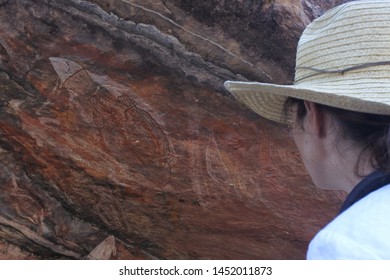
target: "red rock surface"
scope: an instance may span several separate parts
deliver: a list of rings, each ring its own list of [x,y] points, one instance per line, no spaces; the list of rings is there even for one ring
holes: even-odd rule
[[[0,1],[0,103],[0,171],[0,258],[18,259],[47,258],[178,259],[304,259],[308,241],[337,212],[343,194],[321,191],[312,186],[293,143],[284,128],[258,117],[246,109],[223,90],[222,82],[227,79],[256,79],[265,81],[290,82],[294,47],[299,34],[310,19],[337,2],[330,3],[325,7],[318,1],[272,1],[261,5],[254,1],[244,1],[247,5],[238,9],[240,1],[226,1],[226,6],[210,0],[198,6],[189,1],[39,1],[20,0],[16,1]],[[253,16],[244,19],[245,11],[262,11],[263,18]],[[261,44],[255,39],[257,35],[271,39]],[[246,40],[240,41],[245,32],[249,34]],[[240,28],[244,23],[249,25],[245,31]],[[205,9],[214,2],[214,9]],[[237,14],[232,14],[233,7],[237,8]]]

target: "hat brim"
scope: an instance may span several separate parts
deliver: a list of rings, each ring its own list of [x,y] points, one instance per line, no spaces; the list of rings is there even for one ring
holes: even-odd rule
[[[383,96],[383,92],[390,93],[390,85],[383,84],[373,92],[371,88],[355,88],[352,86],[342,88],[338,86],[318,86],[290,85],[281,85],[253,82],[248,82],[226,81],[224,85],[226,89],[234,95],[237,99],[256,113],[270,120],[280,123],[285,124],[290,121],[284,110],[286,100],[289,97],[305,100],[329,106],[353,111],[377,114],[390,115],[390,104],[386,103],[382,100],[378,101],[378,97]]]

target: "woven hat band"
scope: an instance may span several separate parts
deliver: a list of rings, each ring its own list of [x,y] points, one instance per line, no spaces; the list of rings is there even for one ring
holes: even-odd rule
[[[390,83],[390,59],[389,61],[371,62],[361,64],[337,70],[318,69],[309,67],[298,67],[297,72],[299,71],[302,76],[296,75],[294,83],[296,85],[312,84],[320,85],[325,83],[329,86],[336,85],[352,85],[356,83],[360,84],[369,76],[370,79],[365,82],[372,83],[384,83],[387,78]]]

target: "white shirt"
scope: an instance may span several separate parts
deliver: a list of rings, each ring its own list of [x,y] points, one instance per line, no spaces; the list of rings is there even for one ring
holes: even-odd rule
[[[332,260],[343,259],[353,260],[360,259],[383,259],[390,260],[390,185],[386,185],[362,198],[338,216],[317,234],[310,243],[307,254],[307,259],[334,259]]]

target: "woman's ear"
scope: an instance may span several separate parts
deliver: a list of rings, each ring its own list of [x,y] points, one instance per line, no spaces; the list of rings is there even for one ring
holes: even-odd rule
[[[305,130],[309,131],[309,132],[314,134],[321,138],[322,138],[327,135],[326,134],[325,115],[323,110],[315,103],[308,101],[304,101],[304,103],[306,110],[306,116],[304,122],[304,126]]]

